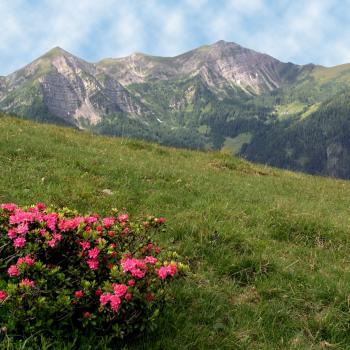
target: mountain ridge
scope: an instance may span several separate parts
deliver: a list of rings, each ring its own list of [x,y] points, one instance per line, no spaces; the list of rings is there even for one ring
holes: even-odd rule
[[[309,173],[350,178],[350,169],[345,165],[349,146],[343,139],[326,138],[326,150],[322,147],[321,136],[333,121],[325,118],[324,109],[333,115],[339,135],[349,122],[342,114],[348,111],[345,99],[336,98],[350,89],[350,64],[328,67],[312,64],[300,65],[282,62],[267,54],[263,54],[234,43],[219,41],[213,44],[202,46],[173,57],[165,57],[136,53],[125,57],[103,59],[95,63],[90,63],[57,46],[24,67],[0,79],[0,110],[40,121],[64,124],[108,135],[134,137],[178,147],[228,151],[254,161]],[[319,150],[303,149],[302,144],[310,144],[302,135],[307,135],[319,146]],[[336,108],[335,103],[328,105],[332,99],[342,104],[345,108]]]

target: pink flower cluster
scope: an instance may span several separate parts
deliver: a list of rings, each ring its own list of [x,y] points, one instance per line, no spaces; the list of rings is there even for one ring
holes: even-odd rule
[[[102,220],[102,221],[105,228],[109,229],[115,222],[115,218],[111,217],[107,217]]]
[[[146,264],[144,260],[132,258],[128,258],[126,259],[121,261],[121,263],[124,273],[129,272],[131,273],[133,277],[139,278],[139,279],[144,277],[146,273]]]
[[[21,273],[19,268],[25,264],[27,266],[32,266],[35,262],[35,261],[30,255],[26,255],[28,256],[18,258],[16,265],[11,265],[8,269],[7,271],[9,276],[12,277],[18,277]]]
[[[48,246],[51,246],[49,247],[54,248],[58,242],[62,239],[62,235],[57,233],[53,233],[52,237],[53,238],[47,241]]]
[[[9,276],[12,277],[18,277],[20,275],[20,271],[16,265],[11,265],[8,269],[7,271]]]
[[[23,279],[22,279],[19,284],[20,287],[33,287],[31,288],[35,287],[35,282],[31,280],[30,280],[27,278]]]
[[[99,255],[100,251],[96,246],[95,248],[91,249],[88,251],[88,255],[90,259],[97,259],[98,255]]]
[[[18,237],[13,240],[13,244],[15,248],[22,248],[24,247],[26,243],[26,239],[23,237]]]
[[[115,284],[117,283],[113,284],[113,289],[114,293],[105,293],[100,296],[100,303],[103,307],[109,303],[110,303],[111,309],[116,313],[119,309],[123,298],[128,301],[132,299],[132,294],[128,292],[128,286],[127,286],[123,284]]]
[[[6,291],[0,290],[0,301],[4,301],[7,297],[8,295]]]
[[[120,214],[117,219],[118,219],[118,220],[120,223],[124,223],[128,221],[129,217],[128,214]]]
[[[59,228],[61,232],[71,231],[77,229],[81,223],[85,223],[85,218],[83,217],[79,217],[79,216],[72,219],[62,219],[58,224],[58,228]]]
[[[17,206],[16,204],[12,203],[3,203],[5,204],[1,204],[0,208],[7,211],[12,212],[16,210]]]
[[[80,241],[79,244],[81,246],[83,253],[86,251],[87,251],[88,260],[87,258],[86,262],[87,264],[91,270],[97,270],[99,267],[99,263],[98,256],[100,253],[100,249],[97,247],[91,249],[90,250],[91,246],[90,242],[86,241]]]
[[[171,265],[160,267],[162,268],[157,269],[157,273],[159,278],[163,280],[165,280],[167,276],[173,276],[175,275],[177,271],[177,267],[176,264],[169,264]]]
[[[20,257],[17,262],[17,266],[22,266],[20,265],[27,264],[25,265],[30,266],[34,265],[35,261],[30,255],[28,255],[24,257]]]
[[[1,204],[1,209],[8,211],[10,213],[9,218],[9,224],[14,227],[9,228],[7,236],[13,241],[13,245],[15,249],[25,248],[27,241],[26,237],[30,230],[30,226],[36,222],[47,227],[53,235],[48,241],[47,243],[50,247],[54,247],[61,238],[61,235],[56,233],[56,227],[58,216],[56,213],[45,213],[46,206],[42,203],[39,203],[35,206],[31,207],[27,210],[24,210],[11,203]],[[43,236],[48,232],[44,229],[40,229],[40,234]]]
[[[90,225],[98,221],[98,216],[88,216],[84,218],[84,222],[89,225]]]
[[[84,250],[82,251],[90,249],[91,245],[90,242],[86,241],[83,241],[79,242],[79,244],[82,248]]]
[[[0,218],[2,226],[6,228],[7,234],[0,237],[8,245],[11,256],[15,257],[7,268],[7,280],[12,284],[14,279],[18,284],[17,292],[20,298],[28,296],[31,288],[35,288],[34,293],[38,298],[42,295],[46,296],[52,292],[47,289],[58,287],[55,285],[49,286],[55,279],[45,281],[46,276],[63,272],[67,283],[65,287],[71,295],[70,303],[71,309],[78,308],[84,318],[93,319],[117,312],[121,313],[125,311],[126,315],[135,308],[143,307],[152,308],[164,295],[156,291],[163,285],[163,281],[177,273],[177,267],[175,263],[164,266],[160,254],[160,248],[150,241],[148,229],[157,227],[165,222],[164,218],[149,217],[145,223],[130,223],[128,213],[103,218],[96,215],[72,217],[72,212],[63,210],[54,214],[41,203],[25,209],[10,203],[0,205]],[[15,294],[9,298],[6,291],[0,289],[0,302],[5,300],[10,304],[12,299],[15,300]],[[58,247],[67,249],[61,255]],[[88,268],[97,273],[85,273]],[[56,289],[54,296],[51,302],[57,297]],[[104,307],[106,312],[99,313]]]
[[[99,261],[96,259],[88,259],[87,262],[88,265],[91,270],[97,270],[99,267]]]
[[[144,260],[145,263],[150,263],[148,264],[155,265],[157,263],[158,259],[152,256],[146,256]]]

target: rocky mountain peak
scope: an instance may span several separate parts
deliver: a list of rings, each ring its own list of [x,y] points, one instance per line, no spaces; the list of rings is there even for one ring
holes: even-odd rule
[[[49,114],[59,118],[65,122],[82,128],[86,125],[94,125],[101,121],[103,116],[119,113],[125,113],[135,116],[147,117],[149,114],[146,108],[135,98],[117,81],[107,75],[95,65],[77,57],[59,47],[55,47],[23,68],[7,76],[4,85],[0,78],[0,107],[4,110],[10,110],[20,113],[29,102],[21,97],[26,95],[28,100],[37,101],[38,106]],[[6,84],[5,93],[1,87]],[[11,92],[12,96],[7,94]]]
[[[43,55],[42,57],[47,57],[64,56],[73,56],[72,54],[58,46],[56,46]]]
[[[220,40],[216,42],[210,45],[209,46],[213,47],[211,48],[215,48],[222,49],[228,47],[232,48],[234,47],[241,48],[243,47],[234,42],[228,42],[224,40]]]

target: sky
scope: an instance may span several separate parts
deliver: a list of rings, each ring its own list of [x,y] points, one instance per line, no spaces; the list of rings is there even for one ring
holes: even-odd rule
[[[210,44],[220,40],[231,41],[255,50],[266,53],[285,62],[304,64],[311,62],[328,66],[350,62],[350,0],[0,0],[0,75],[6,75],[32,61],[52,48],[58,46],[90,62],[95,62],[103,58],[124,56],[137,52],[163,56],[174,56],[205,44]]]

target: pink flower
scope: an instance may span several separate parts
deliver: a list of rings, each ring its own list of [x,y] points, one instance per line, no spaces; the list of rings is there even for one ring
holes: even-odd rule
[[[152,301],[153,300],[153,296],[152,293],[147,293],[146,296],[146,300],[148,301]]]
[[[20,275],[20,272],[16,265],[11,265],[8,269],[7,271],[9,276],[12,277],[16,277]]]
[[[153,265],[157,263],[158,259],[152,256],[146,256],[144,260],[145,262],[150,264]]]
[[[80,242],[79,243],[83,250],[87,250],[90,249],[90,242],[84,241]]]
[[[147,272],[142,270],[136,269],[135,269],[131,271],[132,276],[140,279],[144,277],[146,273]]]
[[[47,241],[48,246],[52,247],[53,248],[54,248],[57,242],[55,239],[52,239]]]
[[[107,229],[111,227],[115,222],[115,218],[111,217],[107,217],[102,220],[103,224]]]
[[[176,264],[170,264],[169,266],[168,264],[167,271],[170,276],[174,276],[177,272],[177,268]]]
[[[46,209],[46,205],[43,203],[37,203],[36,206],[37,209],[41,211],[45,210]]]
[[[105,305],[110,301],[112,295],[110,294],[112,293],[105,293],[101,295],[100,298],[100,304],[104,306]]]
[[[52,239],[47,241],[48,246],[52,247],[53,249],[56,245],[58,241],[59,242],[62,238],[62,235],[60,234],[55,233],[51,236],[53,237]]]
[[[20,248],[24,247],[26,243],[26,239],[23,237],[19,237],[13,240],[15,249],[16,248]]]
[[[161,218],[156,218],[155,221],[156,223],[163,224],[167,221],[166,220],[164,217],[159,217]]]
[[[90,269],[93,270],[97,270],[99,266],[99,264],[98,260],[90,259],[86,261],[88,262],[87,263]]]
[[[4,301],[7,297],[8,295],[6,291],[0,290],[0,301]]]
[[[38,209],[35,207],[30,207],[29,209],[28,207],[28,212],[33,213],[38,213]]]
[[[86,318],[88,318],[86,319],[91,318],[92,314],[91,312],[86,311],[86,313],[85,311],[83,315],[85,319]]]
[[[16,204],[12,203],[3,203],[5,204],[1,204],[0,208],[11,212],[15,211],[17,207]]]
[[[120,214],[118,217],[118,221],[120,222],[124,222],[128,221],[129,216],[127,215],[129,214]]]
[[[128,285],[131,286],[135,286],[135,281],[132,279],[128,281]]]
[[[8,232],[7,236],[11,239],[13,239],[17,237],[17,233],[15,229],[9,229]]]
[[[128,287],[124,284],[113,284],[113,288],[115,295],[119,296],[117,297],[121,297],[123,296],[127,293]]]
[[[114,312],[117,312],[119,309],[121,302],[121,300],[119,296],[115,295],[111,295],[110,300],[111,307]]]
[[[130,231],[131,230],[127,227],[125,227],[122,232],[124,235],[128,234]]]
[[[126,293],[125,296],[125,300],[130,301],[132,299],[133,295],[130,293]]]
[[[57,241],[60,241],[62,239],[62,235],[60,234],[54,233],[53,235],[53,239]]]
[[[89,250],[88,253],[90,259],[96,259],[99,254],[100,250],[96,247],[94,248]]]
[[[165,267],[164,266],[158,269],[157,270],[158,277],[163,280],[166,279],[166,278],[168,275],[173,276],[175,275],[177,271],[177,267],[176,264],[171,264]]]
[[[25,235],[28,232],[29,228],[28,223],[24,223],[20,224],[17,228],[17,233],[21,235]]]
[[[102,290],[101,289],[97,289],[95,292],[96,297],[97,296],[101,296],[102,294]]]
[[[131,258],[127,258],[121,262],[121,264],[124,270],[124,272],[131,271],[131,270],[136,268],[145,269],[146,267],[146,266],[143,260]]]
[[[147,245],[147,250],[150,251],[153,249],[153,245],[154,244],[150,243],[148,244]]]
[[[84,220],[86,224],[92,224],[96,222],[97,221],[97,217],[93,216],[87,216],[89,217],[85,217]]]
[[[74,230],[79,227],[80,224],[85,222],[83,217],[76,217],[72,219],[62,219],[58,224],[60,231],[64,232]]]
[[[48,232],[44,229],[40,229],[39,232],[41,236],[45,236]]]
[[[55,213],[52,213],[44,215],[43,220],[46,221],[47,227],[53,232],[57,231],[56,230],[56,226],[58,215]]]
[[[144,261],[139,259],[128,258],[126,259],[121,261],[121,264],[124,272],[129,272],[131,273],[133,277],[142,278],[144,277],[146,273],[145,268],[146,270],[146,265]]]
[[[168,275],[167,270],[167,268],[163,266],[164,267],[159,268],[157,271],[158,277],[163,280],[166,279],[167,275]]]
[[[16,224],[20,224],[26,222],[33,222],[37,216],[37,214],[36,213],[26,212],[21,209],[16,209],[12,214],[9,219],[9,223],[12,225]]]
[[[35,260],[29,255],[28,255],[24,257],[20,257],[17,262],[17,266],[21,266],[22,264],[26,264],[28,266],[32,266],[35,262]]]
[[[121,300],[119,296],[111,294],[112,293],[106,293],[100,296],[100,304],[104,306],[105,305],[109,302],[110,302],[112,310],[116,312],[118,311],[121,303]]]
[[[30,280],[27,278],[23,279],[22,279],[19,284],[21,288],[22,287],[33,287],[35,286],[35,282],[31,280]]]
[[[74,295],[76,299],[79,299],[83,297],[84,296],[84,292],[81,290],[77,290],[79,291],[75,291]]]

